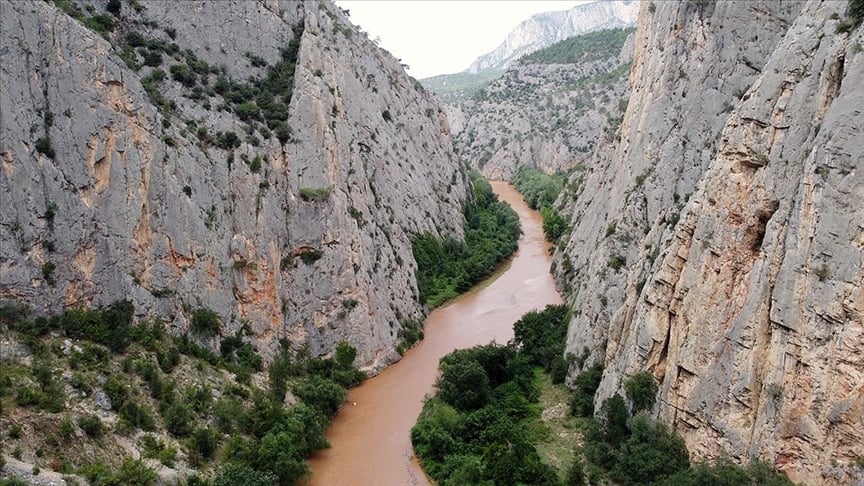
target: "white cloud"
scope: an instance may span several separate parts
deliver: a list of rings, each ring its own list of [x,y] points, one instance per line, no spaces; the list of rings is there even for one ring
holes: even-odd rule
[[[412,1],[390,0],[336,0],[337,6],[350,11],[351,21],[366,31],[371,39],[380,38],[380,45],[409,66],[408,73],[417,78],[464,71],[475,58],[496,48],[512,29],[535,13],[567,9],[584,2],[576,0],[536,1],[417,0]]]

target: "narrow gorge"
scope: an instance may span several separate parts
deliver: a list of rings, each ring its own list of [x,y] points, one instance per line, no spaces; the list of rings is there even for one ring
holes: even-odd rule
[[[713,0],[591,2],[525,19],[493,50],[459,73],[414,80],[407,65],[351,20],[350,2],[269,0],[0,0],[0,484],[541,484],[703,484],[729,477],[760,484],[864,485],[864,159],[864,0],[725,1]],[[440,397],[448,356],[469,361],[466,383],[488,388],[484,404],[462,409]],[[526,343],[513,324],[549,304],[560,304],[560,334]],[[536,478],[518,476],[513,455],[532,458]],[[544,362],[530,360],[531,346],[544,346]],[[494,374],[504,368],[521,382],[510,384]],[[557,443],[538,455],[534,445],[567,436]],[[635,442],[640,435],[663,442],[658,448]],[[645,450],[674,451],[642,462]],[[497,434],[506,446],[482,442]],[[546,428],[558,416],[566,428]]]

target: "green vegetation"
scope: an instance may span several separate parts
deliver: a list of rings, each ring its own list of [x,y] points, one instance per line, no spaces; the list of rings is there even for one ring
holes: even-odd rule
[[[613,254],[609,259],[607,263],[608,267],[616,271],[617,271],[626,265],[626,257],[619,254]]]
[[[631,417],[621,396],[617,394],[604,401],[598,417],[587,420],[582,427],[585,439],[584,455],[587,460],[586,472],[590,482],[594,483],[606,480],[619,484],[691,485],[702,484],[752,484],[791,485],[788,479],[763,464],[754,461],[745,469],[721,458],[715,465],[699,464],[691,467],[683,440],[674,432],[661,423],[641,414]]]
[[[605,59],[619,54],[628,35],[635,31],[635,28],[619,29],[621,28],[596,31],[564,40],[545,48],[524,56],[517,62],[524,64],[536,63],[551,64],[573,64]]]
[[[543,223],[543,229],[545,238],[550,242],[554,243],[560,241],[558,240],[570,230],[565,220],[555,211],[548,207],[545,207],[540,210]]]
[[[596,363],[578,375],[573,383],[573,394],[570,403],[570,413],[577,417],[589,417],[594,415],[594,397],[602,379],[603,367],[601,363]]]
[[[438,484],[558,485],[557,475],[551,467],[543,463],[534,445],[542,435],[537,425],[539,410],[537,406],[539,391],[532,367],[528,360],[512,346],[488,345],[454,352],[441,359],[442,374],[437,383],[438,394],[427,400],[419,419],[411,433],[412,443],[424,469]]]
[[[538,210],[544,207],[552,207],[555,201],[567,182],[567,175],[562,173],[550,175],[539,169],[522,165],[513,176],[510,181],[522,195],[526,203],[533,209]]]
[[[491,70],[478,73],[463,72],[452,74],[445,74],[423,79],[420,81],[424,87],[437,95],[446,102],[455,102],[470,99],[482,91],[491,83],[500,77],[504,72],[500,70]]]
[[[521,229],[517,215],[509,205],[499,201],[488,182],[476,173],[472,173],[473,191],[464,209],[464,223],[465,241],[461,242],[450,238],[440,240],[430,233],[425,233],[415,236],[412,240],[413,253],[418,265],[417,280],[421,301],[434,308],[453,298],[492,273],[500,263],[516,250]]]
[[[331,192],[331,186],[316,188],[300,188],[299,194],[302,200],[309,202],[319,201],[323,201],[327,199]]]
[[[114,30],[115,26],[114,21],[110,15],[103,15],[87,16],[78,6],[73,0],[53,0],[54,4],[68,15],[82,23],[89,28],[95,31],[104,37]],[[109,4],[112,2],[109,0]]]
[[[211,310],[203,308],[193,311],[190,322],[190,327],[193,332],[203,335],[212,336],[218,334],[220,327],[220,320],[218,314]]]
[[[35,147],[38,152],[44,155],[49,158],[54,158],[56,154],[51,144],[50,138],[46,134],[46,136],[38,139],[35,144]]]
[[[600,363],[587,368],[574,379],[570,405],[571,418],[556,412],[567,398],[563,386],[559,390],[539,368],[554,369],[554,363],[561,362],[569,312],[565,306],[548,306],[541,312],[530,312],[514,325],[515,339],[506,346],[489,345],[456,351],[442,358],[436,394],[427,400],[411,435],[413,445],[423,468],[438,484],[494,484],[498,485],[539,484],[543,485],[628,484],[660,485],[747,484],[790,485],[789,480],[758,461],[742,468],[723,458],[712,464],[702,463],[691,466],[684,440],[665,425],[640,412],[653,407],[658,386],[649,372],[636,373],[624,381],[628,401],[616,394],[605,400],[594,417],[594,399],[604,371]],[[567,358],[581,366],[588,357],[587,349],[582,356]],[[542,412],[537,400],[542,397]]]
[[[836,33],[847,33],[859,27],[864,21],[864,0],[850,0],[847,7],[846,16],[847,18],[839,23],[836,28]]]
[[[561,173],[549,175],[539,169],[522,165],[511,179],[511,182],[522,195],[529,207],[540,210],[543,221],[543,228],[546,239],[551,242],[556,242],[569,231],[567,223],[553,208],[554,203],[567,182],[567,175]]]
[[[5,358],[0,369],[0,416],[5,452],[34,461],[36,467],[81,475],[93,484],[154,484],[156,473],[143,462],[117,455],[118,434],[128,436],[141,429],[135,442],[142,458],[152,458],[171,468],[178,457],[203,474],[187,484],[292,484],[309,474],[305,460],[313,451],[328,446],[322,433],[346,396],[346,388],[360,383],[366,376],[354,366],[356,350],[344,341],[337,346],[333,358],[311,358],[307,349],[294,352],[289,341],[280,340],[280,352],[268,370],[242,330],[221,340],[218,355],[187,336],[168,337],[160,323],[132,322],[134,307],[126,300],[96,309],[77,309],[53,316],[30,319],[28,308],[7,300],[0,303],[0,325],[6,338],[27,347],[32,355],[31,365],[22,364],[17,358]],[[118,420],[104,420],[82,410],[81,401],[97,392],[104,394]],[[209,335],[221,329],[217,314],[206,309],[191,311],[190,327]],[[298,402],[285,406],[286,390],[292,390]],[[36,436],[24,430],[40,430]],[[2,413],[12,407],[15,414]],[[249,375],[263,372],[254,380]],[[265,389],[252,383],[265,383]]]
[[[632,406],[632,413],[637,413],[640,411],[649,411],[653,406],[655,401],[658,388],[653,376],[651,373],[643,371],[628,378],[625,382],[625,388],[628,399]]]
[[[566,341],[567,328],[570,316],[566,305],[547,305],[543,311],[532,311],[524,315],[514,325],[514,342],[521,350],[523,354],[533,365],[542,367],[544,371],[551,374],[553,383],[563,383],[566,376],[568,365],[564,358],[564,349]]]
[[[299,254],[299,255],[302,262],[307,265],[311,265],[318,260],[323,257],[323,251],[319,249],[313,249],[309,248]]]
[[[418,342],[423,339],[424,335],[422,328],[423,322],[418,320],[410,319],[403,319],[399,321],[402,325],[397,335],[399,341],[396,348],[397,352],[401,355],[408,349]]]

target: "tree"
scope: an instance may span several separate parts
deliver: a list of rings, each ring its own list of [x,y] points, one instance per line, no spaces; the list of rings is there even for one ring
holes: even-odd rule
[[[292,485],[298,480],[308,475],[308,467],[304,460],[303,451],[298,448],[298,443],[295,437],[285,432],[271,432],[263,437],[257,450],[257,454],[255,463],[259,469],[271,471],[278,477],[278,483],[284,485]]]
[[[626,394],[632,405],[632,412],[634,415],[640,411],[645,410],[650,410],[653,406],[656,398],[657,390],[657,385],[652,374],[646,371],[644,371],[633,375],[626,380],[625,385]]]
[[[605,442],[617,449],[621,442],[629,436],[629,431],[627,425],[627,421],[629,416],[626,405],[623,399],[618,393],[604,401],[601,407],[601,411],[600,419],[605,431],[604,436]]]
[[[240,463],[228,463],[219,472],[213,482],[213,486],[272,486],[277,480],[276,476],[270,472],[260,471],[254,469],[248,465]]]
[[[333,417],[347,396],[347,392],[344,388],[330,380],[321,376],[313,375],[303,383],[293,389],[294,392],[303,402],[317,410],[328,417]]]
[[[545,237],[548,241],[553,243],[557,242],[560,237],[568,231],[568,227],[566,221],[556,212],[550,208],[546,207],[541,209],[541,216],[543,220],[543,229]]]
[[[442,363],[442,373],[438,381],[437,385],[441,399],[458,410],[470,411],[480,408],[486,404],[489,399],[491,393],[488,376],[482,366],[475,360],[468,358]]]
[[[191,412],[186,405],[179,401],[176,401],[168,407],[163,414],[163,419],[167,430],[173,435],[179,437],[187,437],[192,431],[192,427],[190,422],[192,417]]]
[[[641,414],[633,418],[630,425],[631,435],[622,444],[617,462],[610,472],[610,476],[614,481],[626,484],[638,483],[646,484],[688,468],[689,464],[688,452],[682,438],[669,429],[661,422],[652,420]]]
[[[355,348],[345,341],[341,341],[337,346],[335,352],[335,361],[338,367],[349,368],[353,367],[357,352]]]
[[[566,305],[547,305],[542,312],[532,311],[522,316],[514,325],[514,341],[524,354],[536,365],[541,366],[547,371],[551,370],[556,358],[563,357],[567,330],[568,310]]]
[[[571,400],[570,408],[571,412],[574,416],[585,417],[593,415],[594,411],[594,396],[602,378],[603,372],[603,366],[596,362],[592,367],[584,371],[578,375],[573,384],[574,394]]]

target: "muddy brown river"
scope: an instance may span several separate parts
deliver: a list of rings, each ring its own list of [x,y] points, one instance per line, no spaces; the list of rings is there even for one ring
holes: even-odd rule
[[[493,190],[514,208],[519,215],[524,233],[519,242],[519,250],[505,269],[467,294],[436,310],[426,319],[424,330],[425,337],[417,346],[405,353],[403,359],[349,392],[348,400],[326,433],[332,448],[317,452],[310,460],[312,475],[309,486],[349,485],[366,486],[428,485],[429,481],[415,459],[410,439],[410,431],[421,411],[424,397],[433,392],[439,359],[455,349],[466,348],[492,341],[503,344],[513,337],[512,324],[526,312],[562,302],[549,271],[551,260],[548,243],[544,239],[540,214],[527,206],[518,192],[507,183],[492,182]]]

